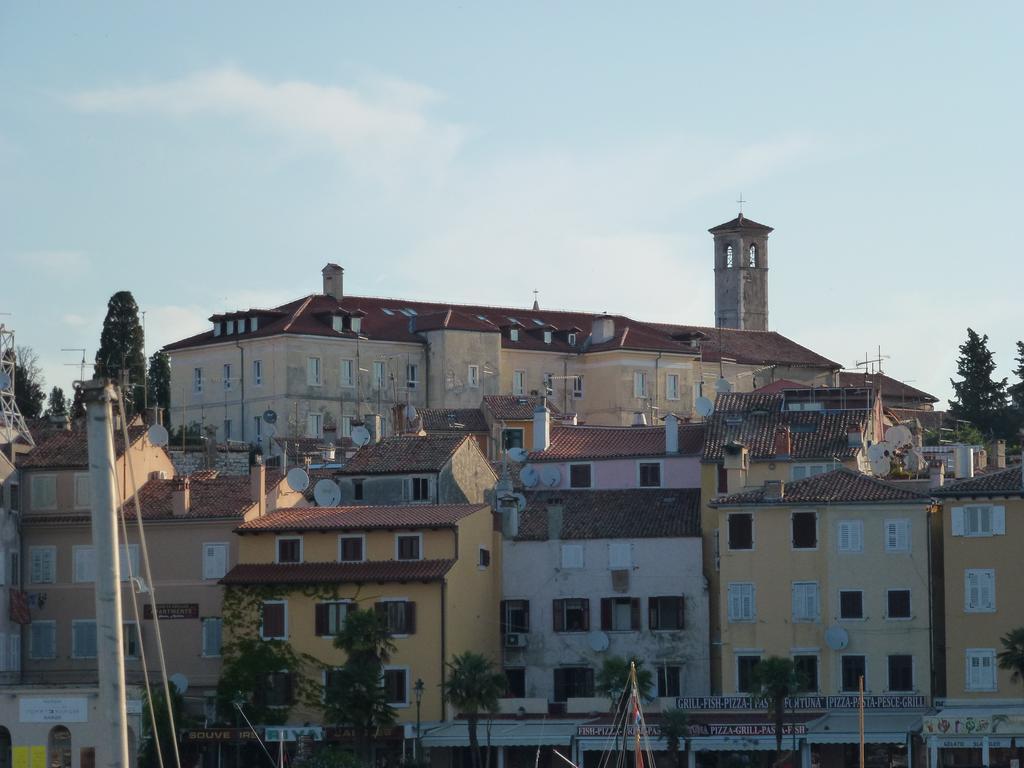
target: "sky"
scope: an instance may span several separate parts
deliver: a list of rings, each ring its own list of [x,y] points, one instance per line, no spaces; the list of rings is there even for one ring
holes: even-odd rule
[[[541,307],[615,312],[643,320],[714,325],[712,241],[707,229],[735,217],[742,194],[746,216],[774,227],[768,249],[770,327],[848,367],[882,350],[885,373],[946,399],[967,326],[988,335],[1001,376],[1010,376],[1016,341],[1024,337],[1021,258],[1015,250],[1024,126],[1020,3],[423,3],[126,2],[0,3],[0,313],[0,320],[40,356],[47,385],[71,386],[83,348],[93,360],[109,295],[131,289],[145,315],[148,351],[207,328],[212,312],[278,304],[321,289],[320,269],[330,260],[345,267],[345,293],[527,307],[537,289]]]

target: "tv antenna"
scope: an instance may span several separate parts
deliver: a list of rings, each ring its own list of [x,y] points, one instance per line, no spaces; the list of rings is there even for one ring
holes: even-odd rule
[[[78,366],[80,369],[79,381],[84,381],[84,369],[87,363],[86,356],[86,348],[61,348],[61,352],[71,352],[69,351],[81,352],[82,357],[80,363],[63,363],[67,366]]]
[[[865,352],[865,359],[862,361],[855,362],[855,367],[860,368],[864,368],[864,372],[865,376],[872,374],[883,374],[882,366],[883,360],[890,359],[891,355],[882,355],[880,344],[877,349],[877,355],[873,358],[869,356],[869,353]]]

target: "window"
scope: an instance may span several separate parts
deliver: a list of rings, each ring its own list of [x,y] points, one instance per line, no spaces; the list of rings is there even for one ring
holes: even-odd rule
[[[588,463],[569,464],[569,476],[571,488],[591,488],[592,484],[592,466]]]
[[[422,559],[422,552],[421,550],[422,534],[400,534],[396,536],[396,560],[418,560]]]
[[[792,538],[792,545],[794,549],[815,549],[817,545],[817,514],[813,512],[793,512],[791,516]]]
[[[364,560],[364,537],[360,535],[355,536],[339,536],[339,562],[360,562]]]
[[[346,601],[319,602],[315,607],[315,632],[317,636],[326,637],[333,637],[344,629],[348,612],[353,609],[354,603]]]
[[[914,690],[913,657],[906,654],[888,655],[888,692],[908,692]]]
[[[72,658],[96,658],[97,649],[96,620],[72,620]]]
[[[644,398],[648,397],[647,380],[647,373],[643,371],[635,371],[633,377],[633,396],[636,398]]]
[[[582,399],[584,395],[583,379],[583,375],[577,375],[572,378],[573,384],[573,388],[572,397],[575,399]]]
[[[728,588],[728,621],[737,622],[753,621],[756,617],[755,594],[754,583],[729,583]]]
[[[656,667],[657,681],[657,696],[660,698],[675,698],[681,696],[681,666],[677,665],[660,665]]]
[[[258,415],[252,417],[253,419],[253,432],[254,440],[258,443],[262,441],[262,417]]]
[[[56,546],[33,546],[29,547],[30,565],[29,583],[36,584],[56,582]]]
[[[408,671],[404,668],[400,668],[386,667],[383,671],[383,685],[387,703],[393,706],[408,706]]]
[[[841,690],[844,692],[857,692],[859,689],[859,684],[860,678],[864,678],[864,689],[867,690],[868,686],[866,675],[866,663],[865,656],[861,655],[843,655],[841,658]]]
[[[228,320],[225,324],[225,333],[229,335],[235,332],[235,320]]]
[[[864,619],[863,602],[863,592],[860,590],[840,590],[839,595],[840,610],[839,619]]]
[[[632,548],[630,542],[626,541],[613,541],[608,543],[608,556],[609,562],[608,566],[610,570],[615,570],[628,569],[632,567]]]
[[[500,630],[502,634],[511,633],[528,633],[530,628],[529,615],[529,600],[503,600],[501,606],[501,626]]]
[[[729,536],[728,545],[729,550],[753,550],[753,515],[749,513],[734,513],[728,515],[728,532]]]
[[[375,604],[375,610],[382,621],[390,635],[410,635],[415,633],[415,602],[400,600],[391,600],[389,601],[382,601]]]
[[[575,346],[577,342],[577,334],[573,332],[567,334],[567,342],[569,346]]]
[[[418,370],[418,364],[409,363],[406,367],[406,383],[408,389],[413,390],[417,388],[419,383]]]
[[[13,586],[20,586],[21,582],[20,561],[20,554],[16,551],[12,551],[10,554],[10,584]]]
[[[564,569],[582,569],[584,566],[584,550],[582,544],[561,544],[561,567]]]
[[[256,359],[252,361],[252,382],[254,386],[262,386],[262,360]]]
[[[133,622],[125,622],[122,627],[123,631],[123,651],[125,659],[139,659],[139,654],[140,637],[137,623]]]
[[[225,441],[228,441],[232,439],[232,423],[231,419],[224,419],[223,424],[223,436]]]
[[[803,464],[791,466],[791,480],[795,481],[805,479],[829,471],[829,465],[825,464]]]
[[[33,510],[52,510],[57,508],[56,487],[56,476],[52,475],[37,475],[33,474],[31,477],[31,486],[32,502],[31,506]]]
[[[887,618],[892,619],[911,619],[911,594],[909,589],[891,589],[887,591]]]
[[[524,430],[520,428],[506,428],[502,430],[502,442],[504,450],[510,450],[514,448],[522,448],[524,439]]]
[[[995,569],[966,569],[965,574],[965,612],[995,612]]]
[[[838,522],[838,528],[837,543],[839,552],[843,552],[854,553],[863,551],[863,521],[859,520],[847,520]]]
[[[993,505],[972,505],[963,507],[954,507],[952,511],[952,536],[983,537],[1005,534],[1005,507]]]
[[[572,598],[568,599],[553,599],[553,627],[555,632],[588,632],[590,627],[589,612],[589,600],[582,598]]]
[[[222,619],[219,617],[202,618],[202,657],[221,657],[222,632]]]
[[[340,363],[340,381],[342,387],[354,387],[356,382],[355,369],[355,362],[351,359],[342,359]]]
[[[469,388],[479,388],[480,382],[480,369],[478,365],[468,365],[467,384]]]
[[[203,389],[203,372],[201,367],[195,367],[193,370],[193,393],[202,393]]]
[[[90,583],[95,581],[96,566],[95,559],[95,549],[91,546],[73,546],[73,581],[76,583]]]
[[[526,372],[522,370],[513,370],[512,393],[515,395],[524,395],[526,388]]]
[[[570,698],[591,698],[594,694],[594,670],[589,667],[561,667],[553,670],[554,693],[553,698],[555,702],[565,702]]]
[[[431,487],[430,478],[426,477],[413,477],[408,480],[408,498],[414,501],[420,501],[425,502],[431,500],[430,485]]]
[[[300,537],[278,537],[276,542],[277,546],[277,558],[275,562],[285,564],[293,564],[302,562],[303,539]]]
[[[519,330],[516,328],[511,328],[509,331],[509,335],[510,341],[519,341]]]
[[[382,389],[386,382],[386,376],[385,361],[373,361],[373,385],[375,389]]]
[[[602,598],[600,606],[601,610],[601,629],[605,631],[638,631],[641,627],[641,602],[639,598]]]
[[[51,659],[56,658],[56,621],[31,621],[29,635],[29,658],[34,660]]]
[[[231,364],[224,364],[223,367],[222,380],[224,389],[229,391],[232,387],[232,368]]]
[[[543,339],[545,344],[551,344],[552,340],[552,331],[546,329],[543,333]]]
[[[725,251],[726,268],[733,268],[734,257],[734,253],[732,245],[727,245]]]
[[[257,692],[257,700],[262,699],[262,703],[268,707],[288,707],[294,702],[293,683],[293,677],[289,671],[280,671],[267,675],[264,684]]]
[[[736,655],[736,689],[737,693],[748,693],[752,691],[754,687],[754,673],[761,660],[760,655],[746,654]]]
[[[478,550],[478,568],[484,569],[490,566],[491,558],[490,550],[483,546],[480,546]]]
[[[262,607],[262,618],[260,632],[261,638],[265,640],[279,639],[284,640],[287,636],[287,603],[283,601],[264,601]]]
[[[756,244],[750,244],[748,254],[749,254],[749,258],[748,267],[757,267],[757,248]]]
[[[307,357],[307,385],[312,386],[320,386],[322,382],[321,375],[321,358],[317,357]]]
[[[307,421],[306,436],[310,438],[320,438],[322,435],[322,429],[323,419],[322,414],[316,413],[307,414]]]
[[[359,501],[364,500],[364,480],[360,478],[352,480],[353,486],[353,500]]]
[[[996,654],[994,649],[976,649],[967,648],[966,653],[966,683],[965,690],[970,691],[993,691],[997,690],[996,681]]]
[[[885,520],[885,551],[890,552],[910,552],[910,519]]]
[[[76,509],[89,509],[91,496],[90,485],[89,473],[76,473],[74,477],[74,505]]]
[[[543,387],[545,395],[550,396],[554,394],[554,374],[545,371],[542,376]]]
[[[20,511],[20,485],[16,482],[11,482],[8,487],[9,489],[9,506],[11,511]]]
[[[684,630],[684,596],[656,596],[648,598],[648,622],[650,630]]]
[[[353,417],[349,415],[342,415],[340,419],[341,437],[351,437],[352,423]]]
[[[662,467],[661,462],[638,462],[638,487],[655,488],[661,487],[661,471]]]
[[[227,543],[205,543],[203,546],[203,580],[213,580],[223,578],[227,571],[228,547]]]
[[[795,654],[793,657],[794,666],[801,683],[801,691],[805,692],[816,693],[819,687],[819,677],[818,673],[819,659],[816,654]]]
[[[678,374],[666,374],[666,399],[671,400],[680,400],[679,385],[679,378]]]
[[[818,620],[820,615],[819,604],[819,591],[817,582],[793,582],[792,587],[792,618],[794,622],[813,622]]]
[[[526,698],[526,670],[523,668],[505,668],[504,671],[506,683],[504,698]]]

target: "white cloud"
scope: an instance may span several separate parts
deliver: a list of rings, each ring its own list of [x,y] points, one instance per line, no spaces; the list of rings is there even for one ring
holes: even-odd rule
[[[63,318],[64,323],[71,327],[78,328],[87,326],[90,322],[89,319],[77,314],[71,313],[63,314]]]
[[[20,265],[29,269],[44,272],[49,276],[60,277],[70,277],[84,272],[90,266],[90,259],[84,252],[73,250],[40,250],[17,253],[13,259]]]

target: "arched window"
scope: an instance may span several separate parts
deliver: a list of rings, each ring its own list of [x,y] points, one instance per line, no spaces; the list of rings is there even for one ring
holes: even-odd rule
[[[749,267],[757,267],[757,248],[756,244],[751,244],[749,248]]]
[[[730,245],[728,245],[725,252],[726,260],[726,268],[733,268],[733,247]]]
[[[47,766],[54,768],[72,768],[72,741],[70,732],[65,726],[56,726],[49,732]]]

